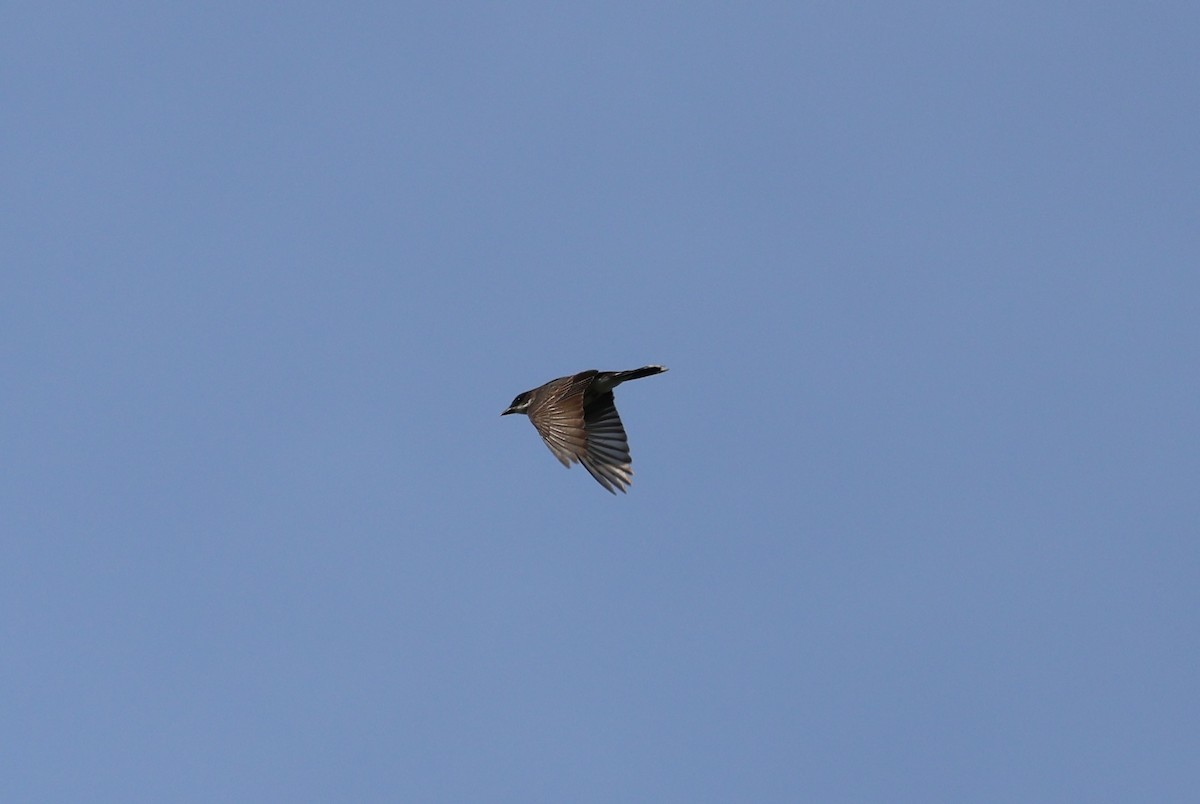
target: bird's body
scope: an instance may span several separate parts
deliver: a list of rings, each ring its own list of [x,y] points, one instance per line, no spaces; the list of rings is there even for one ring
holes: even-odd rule
[[[632,481],[631,459],[625,432],[615,406],[612,390],[621,383],[667,371],[663,366],[651,365],[629,371],[605,372],[590,370],[554,380],[517,396],[502,414],[523,413],[527,415],[553,454],[566,466],[579,461],[604,488],[615,494],[618,489],[624,492]]]

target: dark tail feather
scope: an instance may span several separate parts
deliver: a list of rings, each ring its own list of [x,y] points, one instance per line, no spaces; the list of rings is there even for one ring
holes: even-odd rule
[[[638,379],[668,371],[666,367],[655,365],[649,365],[642,368],[614,373],[614,385],[627,381]]]

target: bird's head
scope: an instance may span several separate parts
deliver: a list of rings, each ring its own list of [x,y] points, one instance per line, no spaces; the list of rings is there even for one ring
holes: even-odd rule
[[[532,392],[524,392],[516,397],[511,404],[501,415],[506,415],[516,413],[526,413],[532,399]]]

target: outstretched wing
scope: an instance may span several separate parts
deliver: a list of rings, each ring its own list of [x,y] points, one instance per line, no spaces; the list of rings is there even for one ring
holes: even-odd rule
[[[625,430],[615,407],[613,393],[609,391],[589,400],[584,411],[584,422],[587,439],[587,450],[579,458],[583,465],[599,483],[612,493],[619,489],[624,493],[632,481],[631,459]]]
[[[560,379],[545,389],[546,398],[530,408],[528,416],[550,450],[565,467],[577,462],[586,454],[588,442],[583,401],[583,397],[596,372],[592,371]]]

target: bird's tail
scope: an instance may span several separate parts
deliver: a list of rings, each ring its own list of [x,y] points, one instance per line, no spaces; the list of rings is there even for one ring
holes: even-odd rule
[[[633,380],[650,376],[667,371],[667,368],[659,365],[649,365],[637,369],[613,373],[613,386],[629,380]]]

